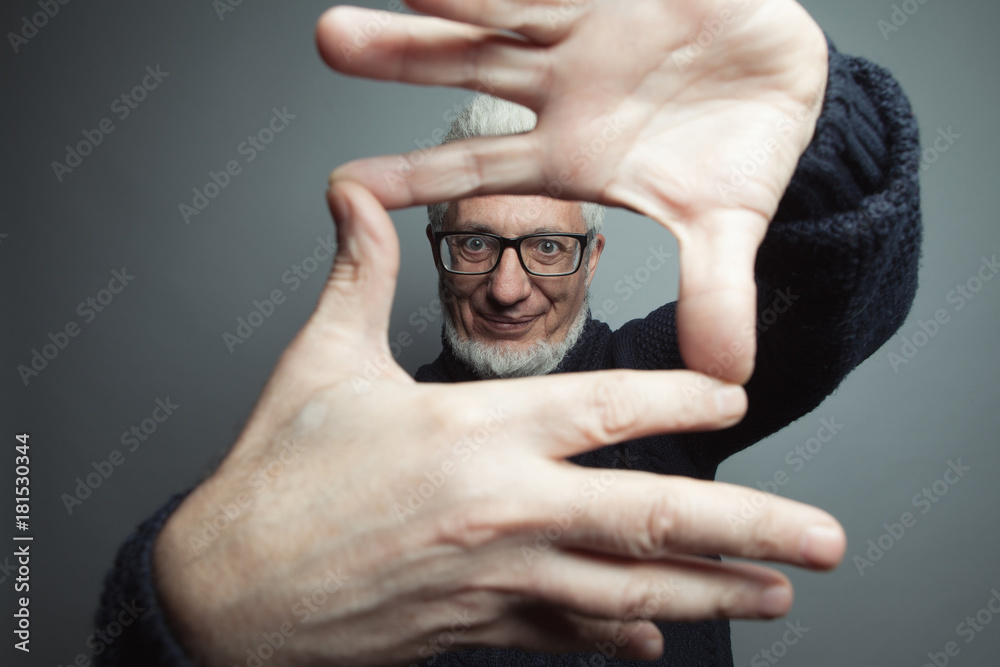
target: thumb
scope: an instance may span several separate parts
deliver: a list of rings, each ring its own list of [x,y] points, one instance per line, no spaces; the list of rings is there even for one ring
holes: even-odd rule
[[[336,225],[337,235],[337,250],[329,276],[310,324],[328,332],[335,331],[358,341],[380,344],[387,340],[389,321],[399,267],[399,244],[397,234],[386,210],[366,188],[357,182],[348,180],[332,180],[327,195],[328,204]]]
[[[767,225],[754,220],[743,225],[729,217],[722,232],[714,233],[703,228],[679,238],[680,254],[680,280],[677,313],[678,340],[682,357],[689,368],[725,381],[743,384],[748,381],[753,371],[756,351],[756,317],[757,305],[754,269],[756,253]]]

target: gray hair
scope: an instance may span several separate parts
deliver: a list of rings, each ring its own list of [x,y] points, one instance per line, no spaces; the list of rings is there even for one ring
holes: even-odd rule
[[[452,122],[450,129],[442,143],[448,143],[468,138],[517,134],[532,131],[537,121],[537,115],[528,108],[506,100],[478,92]],[[602,230],[605,214],[605,206],[590,202],[580,202],[581,213],[585,221],[588,235],[592,238]],[[430,204],[427,208],[429,221],[433,230],[438,232],[442,229],[451,204],[450,202]]]

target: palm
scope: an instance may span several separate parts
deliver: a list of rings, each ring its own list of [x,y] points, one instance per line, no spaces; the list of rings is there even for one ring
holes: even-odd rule
[[[321,24],[319,39],[324,58],[341,71],[372,77],[477,88],[526,105],[540,114],[536,131],[522,136],[473,140],[441,148],[399,180],[384,177],[399,165],[399,157],[364,159],[341,168],[340,173],[361,180],[389,208],[498,192],[538,193],[628,207],[656,219],[677,237],[681,248],[680,343],[688,365],[734,380],[746,380],[752,367],[752,324],[755,316],[753,265],[757,247],[814,129],[826,76],[826,48],[821,31],[793,0],[679,2],[654,0],[625,3],[613,0],[539,6],[510,0],[447,1],[422,0],[410,2],[417,8],[455,21],[395,16],[364,49],[343,50],[354,28],[371,19],[356,11],[333,11]],[[524,40],[499,33],[497,28],[518,31]],[[458,23],[473,20],[487,28]]]

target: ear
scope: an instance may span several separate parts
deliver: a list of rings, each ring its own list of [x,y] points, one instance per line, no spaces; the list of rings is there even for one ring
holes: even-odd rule
[[[588,261],[588,273],[587,286],[589,286],[595,274],[599,259],[603,250],[605,243],[605,237],[601,234],[597,234],[590,245]]]

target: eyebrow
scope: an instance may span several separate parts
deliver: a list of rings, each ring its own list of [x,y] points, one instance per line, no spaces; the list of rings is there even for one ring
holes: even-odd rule
[[[473,221],[467,221],[462,225],[452,231],[461,232],[478,232],[494,234],[500,236],[489,224]],[[519,235],[550,233],[554,234],[575,233],[556,229],[545,226],[540,226],[524,234]]]

